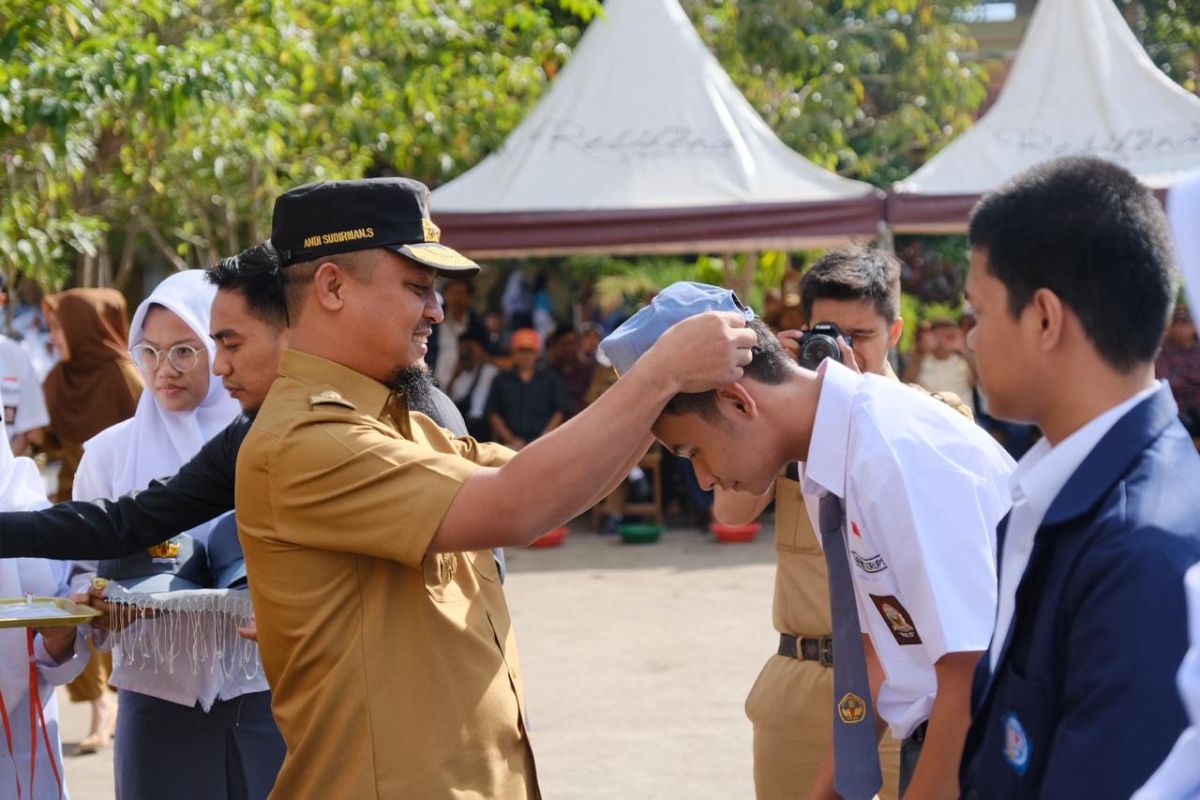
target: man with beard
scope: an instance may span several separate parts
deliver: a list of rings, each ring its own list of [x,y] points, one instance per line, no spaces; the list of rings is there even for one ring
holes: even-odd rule
[[[443,316],[433,288],[434,276],[470,277],[479,266],[439,243],[440,232],[428,216],[428,189],[413,180],[389,178],[307,185],[277,199],[271,239],[281,254],[291,328],[279,374],[238,455],[236,497],[263,662],[274,693],[273,711],[289,748],[274,797],[426,798],[534,798],[540,796],[526,731],[523,691],[511,623],[488,547],[526,544],[585,510],[611,491],[649,447],[649,426],[676,391],[703,391],[740,375],[753,339],[740,315],[707,314],[667,332],[634,369],[586,411],[515,454],[502,446],[449,436],[412,406],[429,376],[421,367],[431,329]]]
[[[176,475],[153,481],[145,490],[132,492],[119,498],[66,502],[38,511],[0,513],[0,558],[31,557],[63,559],[100,559],[125,557],[234,509],[234,477],[238,449],[277,372],[279,359],[287,341],[287,317],[277,254],[268,241],[222,261],[208,270],[208,279],[219,288],[212,310],[212,335],[218,347],[212,370],[246,412],[210,441]],[[451,401],[433,388],[426,413],[456,433],[465,434],[465,424]],[[496,550],[498,565],[503,574],[503,551]]]

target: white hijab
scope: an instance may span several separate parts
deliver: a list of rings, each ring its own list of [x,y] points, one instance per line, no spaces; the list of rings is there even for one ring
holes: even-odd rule
[[[0,419],[0,467],[0,511],[27,511],[48,507],[43,482],[34,463],[28,458],[13,458],[2,419]],[[22,597],[28,592],[41,596],[56,596],[64,585],[69,566],[63,562],[31,558],[0,559],[0,598]],[[26,697],[29,687],[29,663],[27,653],[26,630],[22,628],[0,629],[0,690],[10,715]]]
[[[126,446],[113,487],[117,494],[145,488],[152,479],[173,475],[185,463],[198,453],[202,445],[228,425],[240,412],[240,407],[210,371],[216,350],[209,336],[211,308],[217,290],[205,279],[203,270],[184,270],[164,279],[137,308],[130,327],[129,340],[131,348],[145,340],[144,323],[152,305],[163,306],[183,320],[208,350],[208,365],[196,369],[209,369],[209,387],[205,398],[196,409],[186,412],[173,412],[163,409],[156,400],[148,379],[125,439]]]

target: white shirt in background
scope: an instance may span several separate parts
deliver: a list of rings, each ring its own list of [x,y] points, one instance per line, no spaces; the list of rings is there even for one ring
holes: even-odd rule
[[[499,373],[499,368],[491,362],[486,362],[470,370],[462,373],[453,381],[447,393],[461,409],[469,391],[470,397],[464,416],[468,418],[484,418],[488,399],[493,381]],[[474,380],[478,374],[478,381]]]
[[[439,338],[437,359],[433,369],[435,379],[440,387],[448,387],[453,377],[457,367],[459,355],[459,338],[466,330],[470,321],[469,312],[460,323],[455,321],[447,314],[442,322],[437,327],[437,334]]]
[[[997,616],[994,636],[989,649],[990,667],[994,671],[1014,613],[1016,593],[1027,566],[1037,532],[1049,508],[1067,482],[1086,458],[1116,423],[1139,403],[1164,387],[1165,383],[1147,389],[1098,416],[1053,447],[1043,437],[1021,460],[1009,480],[1013,503],[1006,531],[1003,551],[999,557],[1001,566]]]
[[[886,675],[879,693],[877,709],[896,737],[903,739],[929,718],[938,686],[934,664],[947,653],[985,650],[990,640],[996,609],[995,529],[1009,507],[1008,479],[1014,462],[987,433],[943,403],[886,377],[858,374],[828,359],[819,370],[823,379],[802,487],[811,516],[827,491],[845,500],[846,536],[862,631],[870,636]]]
[[[50,421],[39,377],[30,359],[16,341],[0,335],[0,391],[3,395],[4,417],[10,442],[17,436],[49,425]]]

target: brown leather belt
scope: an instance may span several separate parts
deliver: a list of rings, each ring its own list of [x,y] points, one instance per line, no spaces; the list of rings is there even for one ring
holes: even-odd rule
[[[832,637],[798,637],[794,635],[781,633],[778,651],[780,656],[806,661],[816,661],[823,667],[833,667],[833,642]]]

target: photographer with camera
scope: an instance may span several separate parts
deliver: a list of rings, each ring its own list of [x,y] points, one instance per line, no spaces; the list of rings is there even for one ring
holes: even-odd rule
[[[1011,459],[964,415],[882,374],[888,349],[898,336],[898,266],[893,256],[859,248],[829,255],[809,271],[804,301],[814,322],[836,322],[838,329],[813,330],[807,337],[783,334],[797,353],[818,348],[820,336],[829,336],[852,369],[827,358],[815,372],[797,365],[766,327],[752,320],[759,342],[743,379],[705,395],[678,395],[655,424],[654,433],[671,450],[692,460],[702,487],[718,487],[718,518],[733,522],[755,516],[777,484],[780,502],[775,619],[781,642],[752,691],[746,708],[754,723],[757,797],[870,798],[883,787],[877,739],[885,721],[903,745],[898,782],[893,776],[887,791],[912,797],[957,798],[957,766],[969,715],[969,687],[974,667],[990,636],[995,610],[994,528],[1006,509]],[[676,318],[737,303],[730,293],[691,284],[672,286],[604,343],[605,352],[622,372],[654,341],[654,332]],[[729,514],[738,489],[748,495],[741,502],[755,507],[740,520]],[[795,464],[789,480],[775,478],[787,464]],[[829,607],[821,602],[828,584]]]

